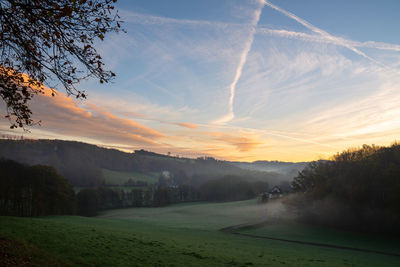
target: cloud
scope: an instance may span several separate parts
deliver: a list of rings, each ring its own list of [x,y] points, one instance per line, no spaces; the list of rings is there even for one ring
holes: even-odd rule
[[[393,74],[377,64],[372,64],[369,55],[393,67],[400,62],[397,54],[385,51],[400,52],[400,45],[370,41],[360,42],[331,35],[297,16],[266,1],[266,5],[306,27],[302,33],[258,24],[264,2],[252,0],[229,2],[228,8],[215,19],[244,23],[228,23],[217,21],[178,19],[123,11],[121,14],[129,35],[116,35],[100,46],[101,54],[111,59],[111,65],[118,75],[114,83],[100,88],[97,83],[89,83],[90,101],[81,102],[59,93],[55,98],[44,96],[36,96],[32,106],[35,116],[43,121],[43,127],[33,128],[33,132],[49,138],[75,139],[129,151],[140,147],[161,153],[170,153],[190,156],[200,156],[205,155],[228,159],[264,159],[297,160],[316,159],[316,155],[324,155],[338,151],[358,142],[382,144],[383,140],[393,141],[400,128],[398,104],[398,80],[390,76],[378,76]],[[387,81],[392,83],[388,92],[382,85]],[[237,11],[234,17],[231,6]],[[212,14],[206,14],[206,18],[212,18]],[[220,119],[208,124],[221,115]]]
[[[197,124],[189,123],[183,123],[175,122],[177,123],[173,123],[173,124],[183,127],[191,129],[197,129],[198,127],[198,125]]]
[[[319,35],[304,33],[303,32],[289,31],[284,29],[262,28],[259,27],[257,30],[257,34],[278,36],[281,37],[311,42],[330,44],[347,47],[343,44],[349,44],[354,47],[361,47],[377,49],[382,50],[396,51],[396,52],[400,51],[400,45],[394,44],[387,44],[389,43],[371,41],[361,42],[351,40],[342,38],[327,38],[323,36]]]
[[[199,20],[181,19],[170,18],[166,17],[156,16],[148,14],[142,14],[134,12],[125,11],[121,10],[120,15],[123,21],[129,23],[149,25],[165,25],[172,24],[188,26],[205,26],[215,28],[225,29],[235,27],[242,27],[247,25],[240,24],[227,23],[216,21]]]
[[[288,17],[295,20],[307,28],[318,34],[319,35],[306,34],[308,33],[290,31],[282,29],[257,28],[256,32],[259,34],[269,34],[283,37],[299,39],[306,41],[310,41],[340,45],[346,47],[350,46],[355,47],[361,47],[378,49],[383,50],[400,51],[400,45],[396,44],[390,44],[382,42],[371,41],[361,42],[350,40],[344,38],[333,36],[291,13],[267,1],[264,4],[274,9]],[[251,27],[253,24],[245,24],[229,23],[214,21],[199,20],[179,19],[156,16],[147,14],[143,14],[125,11],[121,11],[120,13],[126,22],[149,25],[158,25],[173,24],[191,26],[207,26],[213,28],[228,29],[232,29],[240,27]],[[363,52],[359,51],[353,51],[359,54]]]
[[[57,92],[56,96],[52,97],[50,89],[46,89],[43,95],[36,95],[31,102],[30,106],[33,112],[33,118],[36,120],[41,120],[41,127],[33,127],[32,131],[38,130],[43,131],[57,135],[68,136],[76,138],[87,138],[108,144],[128,144],[140,146],[150,146],[155,147],[159,146],[158,141],[164,138],[163,134],[146,126],[129,119],[119,117],[108,111],[95,105],[85,102],[85,108],[72,98],[67,96],[63,93]]]
[[[239,152],[247,152],[252,150],[256,148],[257,146],[263,144],[261,143],[252,141],[251,139],[244,137],[230,137],[226,138],[220,139],[221,141],[229,143],[234,146],[236,147]]]
[[[240,56],[239,64],[236,69],[235,75],[233,80],[229,87],[230,91],[229,106],[229,110],[228,114],[217,120],[213,123],[219,124],[223,124],[228,122],[234,119],[233,102],[234,102],[236,87],[239,80],[242,74],[243,68],[247,60],[247,57],[250,51],[252,44],[254,40],[254,36],[256,32],[256,28],[260,18],[263,6],[262,1],[260,1],[259,7],[254,11],[251,23],[250,33],[248,39],[246,40],[244,48]]]
[[[264,141],[261,141],[258,134],[251,132],[244,132],[241,130],[232,133],[220,132],[213,132],[205,133],[210,136],[214,136],[215,140],[224,142],[225,143],[231,146],[235,147],[236,150],[240,152],[248,152],[255,149],[259,146],[265,144]]]
[[[345,103],[334,108],[324,110],[314,116],[305,122],[304,127],[323,136],[335,137],[338,139],[343,138],[347,140],[365,142],[371,137],[376,138],[378,137],[383,140],[388,138],[392,139],[392,132],[398,132],[400,128],[400,108],[397,106],[400,99],[398,92],[398,84],[393,78],[381,85],[378,91],[370,95],[349,103]],[[390,142],[394,140],[384,140]]]
[[[284,15],[296,21],[308,29],[318,34],[327,40],[340,45],[347,48],[357,54],[379,65],[384,66],[383,64],[368,56],[366,54],[354,47],[352,43],[347,41],[346,39],[334,36],[323,30],[313,25],[305,20],[300,18],[294,14],[279,7],[273,4],[266,0],[264,0],[265,5],[266,5]]]
[[[225,115],[212,122],[214,124],[224,124],[234,119],[233,107],[230,104],[228,114]],[[233,99],[232,91],[231,90],[230,102],[232,98]]]
[[[182,115],[188,115],[192,116],[199,111],[186,105],[179,107],[175,107],[171,104],[167,103],[164,105],[151,102],[151,100],[136,93],[128,91],[124,91],[123,97],[108,92],[103,94],[90,96],[91,103],[108,110],[112,110],[114,114],[129,118],[141,120],[163,122],[178,122],[185,121]],[[168,118],[168,120],[161,119],[159,118]]]
[[[102,107],[103,110],[113,110],[113,113],[121,116],[127,118],[141,120],[139,121],[153,122],[170,125],[174,125],[190,129],[196,129],[199,125],[194,123],[182,122],[182,114],[185,115],[193,116],[197,111],[186,106],[174,109],[172,106],[161,106],[150,102],[140,96],[134,95],[135,101],[127,101],[126,99],[116,98],[115,96],[101,97],[95,97],[94,101],[96,105],[88,104],[97,108]],[[167,119],[159,119],[161,118],[169,118]]]

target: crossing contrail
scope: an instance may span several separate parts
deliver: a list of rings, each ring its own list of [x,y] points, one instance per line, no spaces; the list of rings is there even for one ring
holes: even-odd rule
[[[371,41],[361,42],[351,40],[337,37],[335,40],[325,38],[324,36],[319,35],[293,31],[289,31],[285,29],[281,29],[269,28],[257,27],[257,34],[275,36],[298,40],[311,42],[331,44],[341,46],[345,43],[354,47],[362,47],[399,52],[400,50],[400,45],[396,44],[392,44],[380,42]],[[337,39],[341,39],[341,42],[338,42]]]
[[[219,124],[223,124],[228,122],[234,119],[234,114],[233,105],[236,91],[236,87],[239,80],[242,74],[244,66],[247,60],[248,55],[251,49],[253,43],[256,30],[261,14],[264,5],[264,1],[260,0],[258,9],[254,11],[254,14],[251,22],[250,35],[247,41],[246,41],[244,49],[241,54],[239,63],[236,69],[235,75],[233,80],[229,87],[230,88],[229,109],[228,114],[217,120],[213,123]]]
[[[381,42],[372,41],[360,42],[342,38],[340,37],[335,37],[335,39],[328,39],[320,35],[315,35],[299,32],[290,31],[283,29],[262,28],[258,27],[257,30],[257,34],[267,34],[296,39],[307,41],[312,41],[316,42],[333,44],[343,46],[343,42],[354,47],[364,47],[382,50],[396,51],[400,51],[400,45]],[[125,22],[146,25],[159,25],[172,24],[188,26],[207,26],[211,28],[216,28],[224,30],[232,29],[236,29],[240,27],[249,27],[250,24],[228,23],[224,22],[200,20],[178,19],[157,16],[124,11],[120,11],[121,14]],[[271,3],[268,3],[270,7]]]
[[[323,37],[328,41],[341,45],[347,48],[357,54],[377,64],[386,67],[388,67],[383,64],[370,57],[358,49],[354,47],[351,43],[347,42],[347,40],[346,39],[334,36],[323,30],[315,26],[303,19],[302,19],[294,14],[279,7],[273,4],[266,0],[264,0],[264,4],[284,15],[296,21],[302,25],[315,33],[316,33]]]
[[[243,68],[247,60],[248,54],[254,41],[254,37],[257,31],[257,27],[263,8],[265,5],[294,20],[318,35],[319,36],[313,36],[302,33],[297,33],[286,31],[264,30],[264,33],[269,33],[281,35],[285,35],[289,37],[304,39],[329,43],[342,46],[378,65],[387,69],[391,69],[388,66],[370,57],[366,54],[355,47],[371,47],[379,49],[392,50],[398,51],[399,47],[387,44],[374,42],[368,42],[364,43],[351,41],[343,38],[334,36],[290,12],[283,9],[271,3],[267,0],[260,0],[259,2],[260,6],[254,13],[251,23],[250,35],[241,54],[239,63],[236,69],[235,76],[229,87],[230,91],[229,106],[229,112],[224,116],[213,122],[216,124],[224,124],[234,119],[235,115],[234,114],[233,105],[235,97],[237,83],[242,76]]]

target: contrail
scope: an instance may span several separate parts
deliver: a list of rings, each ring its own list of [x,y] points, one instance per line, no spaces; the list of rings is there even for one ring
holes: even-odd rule
[[[121,11],[120,14],[125,22],[146,25],[160,25],[171,24],[191,26],[208,26],[213,28],[217,28],[240,27],[244,27],[249,26],[244,24],[227,23],[215,21],[198,20],[180,19],[171,18],[146,14],[134,13],[136,12]]]
[[[347,42],[347,40],[342,38],[333,36],[331,35],[327,32],[323,30],[300,18],[294,14],[279,7],[273,4],[266,0],[264,0],[264,4],[284,15],[296,21],[310,30],[324,37],[327,41],[331,41],[333,43],[339,44],[347,48],[357,54],[379,65],[383,66],[387,68],[388,67],[381,63],[370,57]]]
[[[241,54],[239,63],[237,67],[234,79],[228,88],[230,88],[229,109],[229,113],[223,117],[213,122],[219,124],[223,124],[230,121],[234,118],[233,104],[235,96],[236,88],[238,82],[242,74],[243,68],[247,60],[248,54],[249,53],[254,40],[254,37],[256,32],[256,28],[258,24],[264,4],[263,0],[260,1],[260,7],[255,11],[250,25],[251,25],[250,35],[249,38],[245,44],[244,50]]]
[[[125,22],[147,25],[159,25],[172,24],[190,26],[207,26],[211,28],[230,29],[241,27],[246,27],[253,26],[250,24],[230,23],[201,20],[178,19],[156,16],[147,14],[143,14],[124,11],[120,11],[121,14]],[[372,41],[360,42],[342,38],[336,37],[334,39],[327,39],[319,35],[313,35],[305,33],[291,31],[280,29],[258,28],[256,33],[275,35],[290,38],[298,39],[306,41],[313,41],[323,43],[329,43],[343,46],[344,43],[354,47],[365,47],[383,50],[400,51],[400,45]],[[271,7],[272,3],[264,3]],[[311,27],[311,24],[307,22]],[[293,14],[286,11],[288,13]]]
[[[361,42],[340,38],[335,38],[334,40],[325,38],[324,36],[312,34],[302,33],[304,32],[289,31],[284,29],[262,28],[259,27],[257,30],[257,34],[278,36],[281,37],[300,40],[305,41],[321,43],[334,44],[334,45],[343,46],[343,42],[354,47],[364,47],[382,50],[386,50],[400,52],[400,45],[373,41]],[[341,42],[338,42],[337,39],[341,39]]]

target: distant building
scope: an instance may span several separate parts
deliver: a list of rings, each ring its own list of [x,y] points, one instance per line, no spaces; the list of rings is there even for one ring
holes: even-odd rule
[[[168,170],[164,170],[163,172],[162,170],[162,176],[167,179],[170,179],[171,178],[171,174]]]
[[[280,187],[276,186],[274,186],[271,190],[267,192],[263,192],[259,194],[258,199],[258,203],[267,203],[269,200],[274,199],[281,198],[283,195],[283,191]]]
[[[281,188],[277,186],[275,186],[268,192],[268,196],[270,200],[271,199],[279,198],[283,196],[283,192]]]

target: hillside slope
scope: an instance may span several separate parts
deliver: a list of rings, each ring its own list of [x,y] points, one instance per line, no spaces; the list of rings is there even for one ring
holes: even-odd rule
[[[209,180],[217,178],[225,175],[237,175],[252,181],[268,181],[271,185],[276,184],[283,180],[287,180],[286,176],[276,172],[270,172],[254,170],[247,170],[234,165],[229,162],[216,160],[212,158],[199,158],[195,159],[171,157],[141,150],[135,151],[135,153],[128,153],[113,149],[108,149],[85,143],[72,141],[52,140],[0,140],[0,157],[10,159],[30,165],[43,164],[53,166],[75,186],[97,186],[105,183],[104,170],[108,170],[120,172],[130,172],[141,173],[153,177],[158,175],[163,172],[168,171],[171,175],[178,176],[182,179],[194,178],[197,184],[201,184]]]

